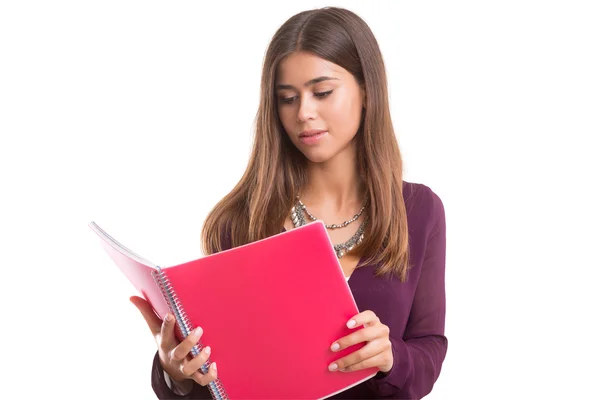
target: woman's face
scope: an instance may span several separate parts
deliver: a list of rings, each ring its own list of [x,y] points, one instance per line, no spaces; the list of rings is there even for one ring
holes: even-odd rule
[[[275,83],[279,117],[286,132],[294,145],[311,161],[317,163],[326,161],[345,150],[353,148],[353,140],[360,125],[364,96],[364,92],[350,73],[339,66],[307,52],[297,52],[289,55],[280,62]],[[325,131],[321,133],[310,132],[310,130]]]

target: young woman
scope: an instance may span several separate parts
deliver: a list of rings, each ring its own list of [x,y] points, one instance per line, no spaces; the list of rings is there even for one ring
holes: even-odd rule
[[[337,395],[333,398],[421,398],[430,392],[440,372],[447,348],[445,333],[445,212],[440,198],[426,185],[403,181],[403,166],[389,111],[386,74],[380,50],[372,32],[363,20],[348,10],[328,7],[299,13],[284,23],[272,38],[264,62],[254,144],[247,170],[235,188],[215,206],[205,221],[202,233],[203,251],[208,254],[264,238],[318,219],[325,222],[360,312],[352,319],[361,329],[332,343],[330,351],[336,351],[360,342],[367,342],[363,348],[336,361],[329,367],[333,374],[374,367],[380,370],[374,378]],[[193,359],[188,353],[203,333],[193,334],[179,344],[175,339],[173,318],[158,319],[143,298],[133,296],[132,301],[141,311],[157,341],[158,347],[152,370],[152,385],[158,398],[211,398],[206,385],[218,376],[215,363],[205,375],[199,369],[209,356],[204,353]]]

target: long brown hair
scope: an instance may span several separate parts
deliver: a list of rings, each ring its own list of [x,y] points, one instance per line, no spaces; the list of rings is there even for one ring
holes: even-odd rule
[[[368,207],[365,212],[370,219],[362,243],[353,249],[352,253],[366,255],[362,264],[379,263],[377,275],[392,274],[405,281],[409,267],[409,253],[407,217],[402,188],[403,165],[389,110],[386,72],[378,44],[368,25],[357,14],[342,8],[327,7],[302,12],[288,19],[275,33],[267,50],[263,63],[259,109],[256,116],[253,147],[246,171],[231,192],[218,202],[208,215],[202,228],[202,241],[204,254],[211,254],[222,250],[224,237],[232,248],[280,233],[294,203],[295,196],[307,181],[305,170],[306,158],[291,142],[279,119],[275,86],[277,67],[282,59],[293,52],[302,51],[309,52],[340,66],[350,72],[364,89],[366,96],[362,122],[356,137],[358,167],[366,184]]]

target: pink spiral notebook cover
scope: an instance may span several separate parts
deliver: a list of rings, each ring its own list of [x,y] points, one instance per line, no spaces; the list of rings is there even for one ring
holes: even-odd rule
[[[203,329],[202,344],[212,346],[211,360],[217,362],[220,380],[230,398],[260,398],[264,399],[305,398],[326,398],[373,377],[378,372],[376,368],[351,372],[329,372],[328,364],[365,345],[359,344],[334,354],[329,347],[336,340],[362,327],[348,329],[345,324],[358,310],[323,223],[318,221],[262,240],[175,266],[162,268],[193,328],[200,325]],[[113,259],[138,290],[148,299],[159,315],[164,316],[167,306],[151,276],[153,265],[142,259],[135,260],[110,246],[105,247]]]

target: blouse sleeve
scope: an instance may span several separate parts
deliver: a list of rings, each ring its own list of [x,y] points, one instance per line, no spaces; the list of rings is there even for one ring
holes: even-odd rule
[[[151,383],[153,389],[158,399],[213,399],[207,386],[202,386],[193,381],[191,389],[187,394],[183,395],[176,394],[169,386],[165,378],[165,374],[159,360],[158,352],[156,352],[152,366]]]
[[[380,372],[368,382],[372,389],[380,395],[406,399],[419,399],[430,393],[440,373],[447,349],[447,339],[444,334],[446,305],[445,296],[446,221],[443,203],[435,193],[431,192],[433,196],[432,216],[434,221],[426,243],[425,257],[423,263],[404,337],[390,337],[394,361],[392,369],[385,374]]]

